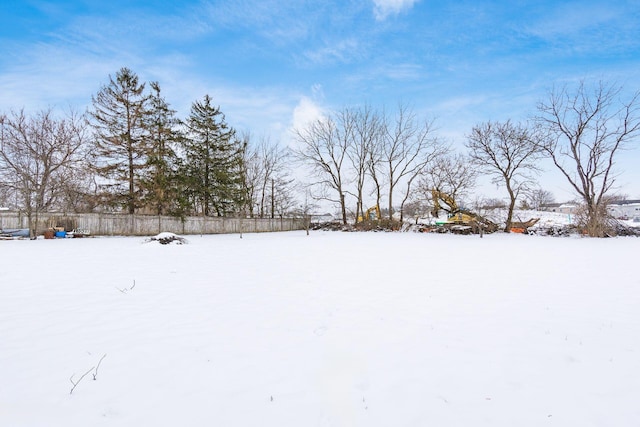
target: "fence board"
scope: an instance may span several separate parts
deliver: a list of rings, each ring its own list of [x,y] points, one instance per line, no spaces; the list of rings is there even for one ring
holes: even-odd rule
[[[63,227],[67,231],[74,229],[88,230],[93,235],[102,236],[117,235],[124,236],[133,235],[137,236],[154,235],[163,232],[169,232],[186,235],[193,234],[218,234],[286,231],[300,230],[305,229],[306,218],[236,218],[214,217],[185,217],[183,221],[179,218],[164,216],[118,214],[112,213],[89,213],[79,214],[57,213],[40,213],[37,228],[39,234],[52,227]],[[29,228],[27,217],[23,213],[3,210],[0,214],[0,229],[23,228]]]

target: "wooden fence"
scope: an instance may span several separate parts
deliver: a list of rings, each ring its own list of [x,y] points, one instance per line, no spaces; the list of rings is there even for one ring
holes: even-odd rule
[[[84,214],[40,213],[37,229],[39,235],[49,228],[61,227],[68,231],[75,229],[86,230],[92,235],[144,236],[157,234],[161,232],[169,232],[186,235],[193,234],[214,234],[237,233],[268,232],[302,230],[307,226],[308,219],[302,218],[236,218],[214,217],[190,217],[180,218],[165,216],[95,213]],[[0,229],[29,228],[27,217],[22,212],[0,211]]]

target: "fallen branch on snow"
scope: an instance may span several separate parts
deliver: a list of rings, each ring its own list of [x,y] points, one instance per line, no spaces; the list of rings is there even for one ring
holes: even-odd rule
[[[73,386],[70,391],[71,395],[75,389],[78,385],[86,376],[92,372],[93,372],[93,379],[97,381],[98,370],[102,362],[106,356],[106,352],[101,358],[96,366],[95,366],[91,368],[87,371],[76,381],[73,379],[75,375],[74,373],[70,378],[70,382],[71,382]]]

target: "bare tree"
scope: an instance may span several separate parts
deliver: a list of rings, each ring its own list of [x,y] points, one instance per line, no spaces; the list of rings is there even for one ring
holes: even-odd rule
[[[250,216],[258,215],[261,219],[269,216],[274,219],[277,209],[282,210],[284,206],[288,206],[289,202],[284,202],[291,198],[292,189],[287,162],[291,154],[288,148],[284,147],[277,143],[273,143],[269,138],[264,137],[256,142],[248,132],[242,136],[243,146],[243,179]]]
[[[344,123],[337,123],[331,116],[314,121],[303,129],[295,129],[295,135],[301,147],[293,151],[294,155],[298,160],[311,166],[313,172],[318,180],[315,184],[320,186],[321,193],[316,193],[316,199],[323,199],[339,204],[341,212],[343,224],[347,225],[347,214],[345,200],[345,195],[347,175],[347,167],[345,163],[350,145],[353,140],[352,134],[354,130],[351,126],[343,127]]]
[[[369,174],[371,169],[369,167],[371,159],[375,157],[375,150],[379,145],[382,127],[381,128],[382,121],[380,115],[373,111],[368,105],[360,109],[354,110],[346,109],[340,113],[343,117],[341,122],[353,122],[354,131],[353,136],[354,139],[347,152],[355,178],[355,186],[356,208],[355,217],[357,222],[359,218],[364,218],[364,195],[366,179]],[[379,206],[379,196],[376,201],[376,206]]]
[[[0,183],[0,207],[5,207],[7,208],[12,206],[13,205],[12,201],[13,197],[12,198],[13,195],[9,188],[5,186]]]
[[[299,183],[295,188],[302,194],[302,200],[298,201],[298,205],[291,210],[289,213],[295,217],[304,218],[304,228],[308,236],[311,224],[312,212],[319,207],[314,203],[313,199],[308,188],[303,188]]]
[[[412,110],[400,105],[393,120],[386,118],[384,125],[384,133],[381,145],[381,156],[380,167],[388,183],[388,203],[389,217],[391,221],[393,214],[393,200],[395,191],[400,183],[405,183],[400,208],[401,222],[403,217],[402,208],[409,198],[413,182],[420,174],[428,164],[447,151],[443,144],[434,134],[433,121],[419,122]]]
[[[509,196],[509,203],[507,217],[504,232],[510,231],[517,197],[532,181],[531,175],[538,170],[537,166],[535,161],[540,153],[539,147],[529,131],[525,126],[508,121],[503,123],[496,123],[488,122],[474,127],[465,144],[470,152],[469,156],[474,163],[492,177],[494,183],[504,184]]]
[[[543,206],[555,202],[554,194],[549,191],[539,188],[534,188],[528,189],[524,192],[524,202],[526,207],[535,210],[539,210]]]
[[[61,194],[55,206],[63,211],[79,213],[86,212],[92,212],[100,205],[99,186],[96,181],[96,177],[93,173],[92,168],[88,159],[76,163],[73,168],[64,168],[61,173]]]
[[[270,218],[275,218],[277,216],[282,217],[291,210],[295,209],[296,200],[294,193],[294,180],[285,175],[278,175],[271,179],[271,188],[268,197],[270,201]]]
[[[588,235],[595,237],[603,237],[607,231],[606,196],[614,187],[616,177],[614,168],[616,156],[640,133],[640,92],[635,92],[625,100],[621,99],[623,88],[601,82],[589,88],[583,80],[575,89],[564,87],[552,90],[547,100],[538,104],[539,115],[536,119],[547,134],[542,147],[584,202],[586,210],[584,227]]]
[[[249,211],[244,213],[253,218],[257,204],[257,194],[260,183],[262,179],[262,170],[260,166],[259,150],[252,142],[251,134],[247,132],[240,137],[241,141],[242,151],[241,149],[242,159],[241,165],[242,171],[242,185],[244,189],[245,197],[245,210]]]
[[[382,198],[383,173],[380,171],[381,167],[383,148],[383,137],[384,128],[380,127],[380,136],[373,141],[368,151],[366,161],[367,167],[367,171],[373,183],[373,191],[375,195],[375,206],[381,207],[380,206]]]
[[[259,214],[262,219],[268,212],[271,218],[274,218],[276,209],[276,200],[280,200],[279,207],[283,207],[288,204],[283,202],[289,198],[291,180],[288,177],[288,172],[286,168],[286,162],[290,154],[288,150],[282,147],[277,143],[273,143],[267,139],[263,139],[258,148],[258,153],[259,168],[261,169],[259,195]]]
[[[85,153],[84,149],[87,140],[85,118],[71,111],[65,119],[55,119],[51,110],[45,110],[33,116],[29,116],[22,110],[0,120],[1,127],[0,156],[0,185],[15,194],[17,207],[25,212],[28,218],[31,238],[36,238],[39,214],[53,206],[61,198],[68,180],[74,175],[68,171],[81,162]]]
[[[454,200],[458,201],[468,195],[468,193],[475,185],[478,174],[477,166],[473,164],[467,156],[460,154],[447,154],[440,157],[426,167],[422,174],[418,185],[418,189],[424,199],[429,200],[432,196],[433,189],[446,194]]]

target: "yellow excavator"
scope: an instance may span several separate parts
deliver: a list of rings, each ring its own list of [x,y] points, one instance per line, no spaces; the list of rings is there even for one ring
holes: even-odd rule
[[[381,219],[381,214],[379,205],[375,205],[375,206],[368,208],[366,212],[364,213],[364,217],[362,216],[358,216],[358,222],[369,221],[377,221]]]
[[[476,213],[460,208],[455,201],[453,197],[437,189],[432,189],[432,198],[434,206],[431,213],[433,217],[438,218],[440,210],[445,210],[447,213],[447,220],[443,222],[436,222],[437,225],[446,227],[454,231],[462,232],[469,231],[478,232],[482,231],[491,233],[497,231],[498,225]],[[442,206],[443,202],[446,208]]]

